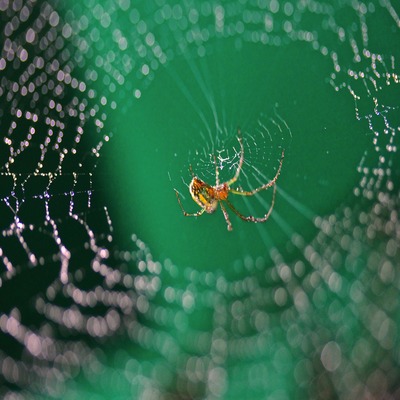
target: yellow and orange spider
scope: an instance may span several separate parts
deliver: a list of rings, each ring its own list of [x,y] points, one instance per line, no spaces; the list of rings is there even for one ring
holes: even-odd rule
[[[216,185],[212,186],[195,176],[190,165],[190,171],[192,175],[192,179],[189,185],[189,190],[192,198],[201,208],[197,213],[187,213],[184,209],[179,196],[179,192],[174,188],[177,199],[184,216],[200,216],[205,212],[210,214],[215,212],[219,202],[226,221],[228,230],[232,231],[232,226],[225,204],[239,217],[243,220],[257,223],[267,221],[273,209],[275,200],[276,188],[275,184],[280,173],[284,157],[284,149],[282,152],[278,170],[274,178],[267,183],[251,191],[245,191],[240,188],[236,189],[230,187],[238,180],[244,161],[244,150],[240,130],[238,130],[238,139],[240,146],[240,159],[234,176],[229,180],[221,184],[219,180],[219,169],[214,155],[216,181]],[[251,196],[274,185],[271,205],[268,211],[264,216],[259,218],[252,216],[244,216],[235,208],[228,198],[230,193],[245,196]]]

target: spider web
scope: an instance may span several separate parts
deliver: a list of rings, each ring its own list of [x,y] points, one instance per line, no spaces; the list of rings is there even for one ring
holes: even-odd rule
[[[177,2],[86,1],[72,7],[67,1],[4,1],[0,1],[1,39],[0,74],[0,222],[1,297],[0,326],[0,393],[3,398],[79,398],[84,397],[185,398],[395,398],[399,397],[398,321],[399,191],[398,138],[398,44],[400,10],[389,1],[341,1],[326,3],[317,1]],[[252,188],[274,175],[283,147],[285,159],[271,225],[243,226],[233,219],[236,237],[229,245],[225,226],[216,215],[200,221],[181,220],[178,228],[192,233],[191,242],[171,231],[180,243],[178,250],[148,234],[161,221],[135,204],[133,211],[120,205],[136,200],[119,189],[133,183],[143,189],[142,176],[164,194],[160,181],[132,157],[132,169],[116,162],[113,153],[123,160],[125,148],[133,154],[120,119],[134,121],[133,141],[139,152],[144,143],[168,156],[159,160],[168,191],[176,186],[183,194],[189,179],[188,165],[210,182],[215,178],[214,155],[219,158],[222,181],[230,177],[238,162],[237,128],[242,130],[245,146],[245,163],[239,185]],[[278,91],[267,80],[286,52],[309,68],[280,76]],[[160,125],[174,124],[166,136],[173,145],[153,137],[158,116],[144,113],[147,101],[151,110],[160,109]],[[264,210],[269,198],[260,196],[239,204],[249,215]],[[206,256],[197,255],[190,264],[179,259],[181,249],[191,249],[196,242]],[[217,243],[201,248],[204,231],[200,224],[215,226]],[[166,217],[176,222],[180,212],[172,197],[165,201]],[[242,68],[243,55],[263,66],[260,76]],[[157,101],[157,83],[170,94],[168,112]],[[224,246],[236,247],[223,260],[216,251]],[[127,228],[121,220],[132,214],[138,219]],[[222,49],[232,55],[229,65],[222,63]],[[242,81],[227,72],[243,70]],[[298,126],[298,120],[310,120],[310,125]],[[187,105],[183,113],[178,97]],[[323,66],[319,72],[312,62]]]

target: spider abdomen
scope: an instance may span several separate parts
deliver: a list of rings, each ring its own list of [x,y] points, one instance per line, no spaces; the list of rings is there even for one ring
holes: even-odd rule
[[[216,190],[211,186],[206,183],[200,179],[196,177],[194,177],[191,182],[189,186],[189,190],[194,201],[208,213],[213,213],[217,208],[218,204],[218,200],[216,196]]]

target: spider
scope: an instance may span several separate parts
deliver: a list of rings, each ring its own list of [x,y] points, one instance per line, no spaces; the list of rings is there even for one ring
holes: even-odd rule
[[[243,220],[257,223],[267,221],[273,209],[275,200],[276,188],[275,184],[280,173],[284,157],[284,149],[282,152],[278,170],[274,178],[267,183],[253,190],[245,191],[240,188],[236,189],[230,187],[238,180],[244,161],[244,149],[240,129],[237,136],[241,148],[239,162],[234,176],[229,180],[223,183],[219,182],[219,169],[214,155],[216,181],[216,185],[212,186],[202,180],[193,173],[191,165],[189,168],[192,176],[192,179],[189,185],[189,190],[192,198],[201,208],[197,213],[187,213],[184,209],[178,191],[174,188],[177,199],[184,216],[200,216],[205,212],[210,214],[215,212],[219,204],[220,204],[227,226],[228,231],[232,231],[232,226],[225,204],[239,217]],[[228,198],[229,194],[245,196],[252,196],[261,191],[269,188],[274,186],[271,205],[268,211],[263,217],[245,216],[240,213],[233,205]]]

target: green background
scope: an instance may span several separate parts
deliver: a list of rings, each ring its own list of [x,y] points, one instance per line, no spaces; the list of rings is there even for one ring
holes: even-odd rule
[[[177,189],[186,196],[185,207],[190,213],[198,210],[181,178],[188,184],[191,178],[188,166],[196,163],[195,155],[189,153],[207,146],[199,131],[199,112],[206,115],[208,127],[217,141],[218,135],[216,123],[188,62],[183,59],[175,61],[157,73],[154,81],[139,100],[112,122],[118,133],[110,144],[109,167],[115,174],[111,193],[118,193],[113,199],[128,232],[133,225],[158,258],[169,258],[179,265],[210,271],[220,268],[228,271],[232,262],[247,255],[265,257],[269,247],[284,247],[293,233],[301,231],[307,239],[315,234],[312,218],[317,215],[324,215],[350,198],[358,178],[357,167],[368,143],[362,124],[357,124],[352,106],[352,100],[347,93],[336,94],[327,80],[331,66],[318,58],[308,46],[298,44],[276,49],[254,44],[245,44],[241,50],[235,50],[232,41],[220,39],[216,44],[219,53],[191,61],[196,67],[206,69],[210,96],[216,98],[217,113],[226,113],[229,135],[234,136],[238,125],[251,133],[260,114],[268,112],[274,118],[274,105],[278,104],[280,114],[291,129],[291,133],[269,144],[275,158],[265,165],[258,159],[256,165],[271,177],[277,166],[281,147],[287,147],[283,170],[278,182],[278,196],[274,214],[279,215],[280,222],[273,218],[262,226],[244,223],[232,215],[234,230],[228,234],[221,211],[193,220],[182,218],[173,189]],[[204,178],[210,184],[215,185],[215,173],[210,165]],[[241,198],[233,198],[245,215],[251,213]],[[191,105],[180,88],[184,84],[196,103]],[[291,201],[279,195],[280,189],[300,204],[297,208]],[[181,78],[178,82],[171,78],[170,69]],[[268,236],[267,249],[260,236]],[[250,203],[257,205],[257,200],[249,199]],[[263,210],[257,209],[259,216],[264,214]],[[263,194],[270,202],[270,196]]]

